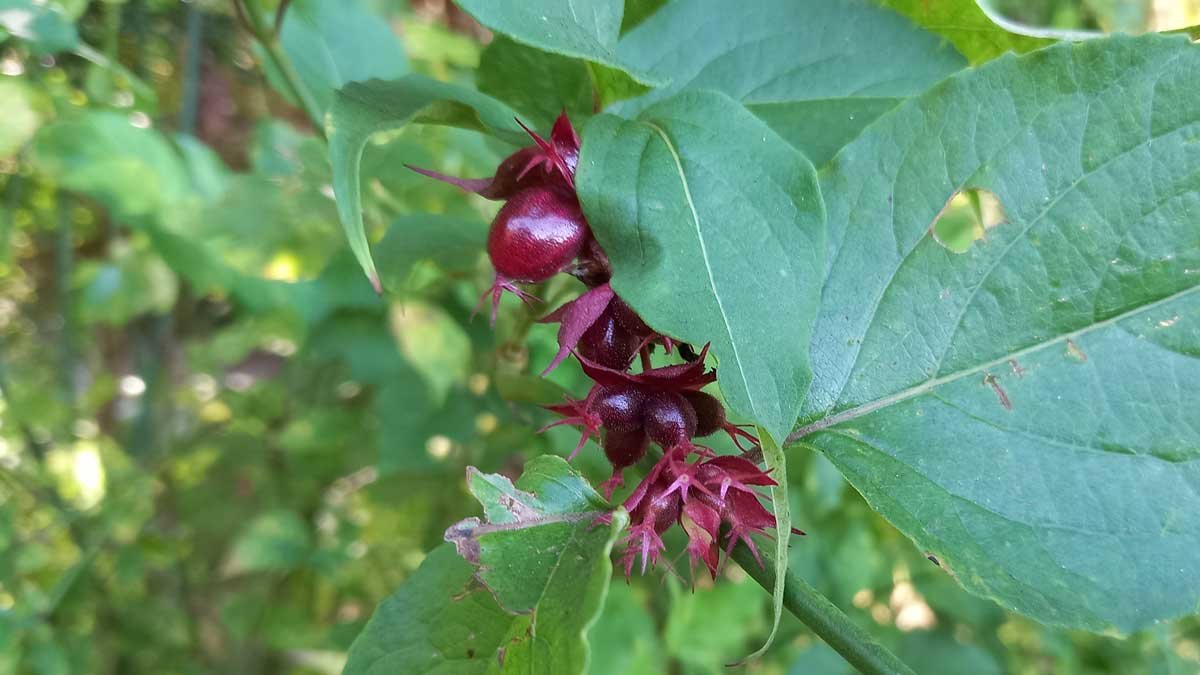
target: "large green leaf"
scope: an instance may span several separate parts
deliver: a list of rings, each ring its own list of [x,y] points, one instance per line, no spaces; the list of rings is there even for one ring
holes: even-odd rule
[[[718,0],[679,0],[666,6],[622,38],[617,51],[621,59],[670,82],[670,86],[617,105],[613,111],[626,116],[680,89],[709,89],[721,91],[742,102],[819,166],[870,122],[908,96],[914,95],[966,65],[962,57],[935,35],[919,30],[898,14],[855,0],[763,0],[747,5]]]
[[[593,86],[586,62],[572,58],[550,53],[515,42],[502,36],[497,36],[483,51],[479,68],[476,73],[476,84],[481,91],[509,104],[528,117],[524,122],[533,128],[548,130],[559,113],[565,111],[578,126],[593,110]]]
[[[333,183],[339,214],[353,253],[377,290],[382,288],[372,260],[363,221],[361,204],[360,163],[365,145],[373,133],[400,127],[410,122],[450,125],[490,132],[507,140],[520,143],[524,135],[515,121],[515,113],[502,103],[476,91],[416,75],[410,75],[394,80],[373,80],[362,83],[352,83],[338,91],[327,117],[327,129],[333,173]]]
[[[818,298],[824,250],[824,213],[812,164],[734,100],[716,92],[686,92],[649,108],[631,122],[608,114],[593,119],[586,127],[576,183],[587,218],[615,266],[614,288],[656,329],[697,345],[710,342],[718,359],[722,392],[737,414],[755,421],[780,440],[792,427],[810,379],[807,344]]]
[[[360,0],[296,0],[288,9],[280,36],[282,46],[302,80],[322,111],[327,111],[333,101],[335,92],[349,82],[373,79],[391,79],[403,75],[408,69],[405,53],[395,34],[384,19],[371,13]]]
[[[649,83],[653,81],[635,67],[621,63],[615,51],[622,23],[624,8],[624,0],[458,0],[457,4],[482,24],[521,43],[561,55],[584,59],[626,71],[641,81]]]
[[[880,4],[903,14],[919,25],[946,38],[973,64],[978,64],[994,58],[1008,51],[1025,52],[1052,44],[1053,40],[1031,37],[1009,32],[992,21],[979,4],[988,0],[940,0],[933,2],[926,0],[878,0]]]
[[[559,456],[543,456],[530,461],[516,485],[503,476],[468,470],[468,487],[483,506],[487,523],[472,517],[448,529],[446,535],[466,561],[452,558],[439,548],[398,593],[384,603],[351,649],[345,674],[376,673],[488,672],[565,675],[585,672],[588,660],[587,630],[602,611],[612,572],[610,554],[614,541],[628,520],[623,511],[613,512],[611,525],[597,525],[596,518],[608,512],[609,505]],[[453,671],[440,670],[451,660],[456,661]]]
[[[836,157],[821,185],[829,209],[830,263],[812,343],[815,375],[799,429],[790,438],[822,449],[874,506],[936,558],[968,589],[1048,624],[1126,632],[1196,610],[1200,591],[1200,427],[1195,423],[1200,390],[1200,93],[1200,49],[1183,40],[1152,36],[1064,44],[1019,58],[1009,56],[954,77],[882,118]],[[950,252],[927,234],[952,194],[967,188],[984,188],[997,196],[1008,218],[962,255]]]

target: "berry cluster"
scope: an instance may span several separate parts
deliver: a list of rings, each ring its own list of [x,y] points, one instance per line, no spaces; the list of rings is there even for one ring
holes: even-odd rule
[[[741,540],[758,556],[750,535],[775,527],[775,518],[761,503],[757,488],[777,483],[746,456],[720,456],[693,440],[725,431],[743,451],[742,440],[757,445],[757,438],[727,420],[722,403],[701,389],[716,380],[716,371],[705,367],[706,346],[698,355],[688,346],[652,330],[610,287],[611,266],[584,219],[573,185],[581,141],[564,113],[557,119],[548,140],[525,128],[536,144],[516,151],[502,162],[491,179],[460,179],[413,167],[417,172],[504,203],[491,226],[487,248],[497,276],[480,303],[491,297],[493,324],[500,298],[508,290],[528,303],[531,298],[516,284],[541,282],[562,271],[574,275],[590,289],[545,317],[542,322],[558,323],[559,351],[542,375],[573,354],[594,383],[586,398],[546,407],[564,418],[548,426],[567,424],[581,427],[581,439],[569,458],[573,459],[591,437],[597,437],[614,471],[601,487],[608,499],[623,482],[623,471],[645,457],[652,443],[662,448],[662,455],[623,504],[632,519],[623,558],[627,576],[640,555],[642,571],[659,560],[665,547],[660,536],[674,524],[680,524],[689,538],[687,549],[693,571],[700,561],[716,576],[722,543],[727,554]],[[649,356],[655,346],[680,353],[685,363],[653,368]],[[640,369],[634,373],[633,363],[640,355]]]

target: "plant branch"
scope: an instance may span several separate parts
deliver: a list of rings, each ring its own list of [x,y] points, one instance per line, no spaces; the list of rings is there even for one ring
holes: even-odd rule
[[[784,596],[784,606],[863,675],[916,675],[913,671],[813,587],[785,569],[786,581]],[[776,572],[774,561],[764,557],[761,565],[743,543],[734,549],[733,558],[751,577],[770,593],[772,589]]]
[[[303,109],[313,125],[316,134],[325,139],[324,118],[315,99],[305,85],[289,59],[283,52],[277,33],[264,25],[261,14],[255,6],[246,4],[246,0],[233,0],[235,10],[240,21],[261,46],[267,58],[280,76],[289,94]]]

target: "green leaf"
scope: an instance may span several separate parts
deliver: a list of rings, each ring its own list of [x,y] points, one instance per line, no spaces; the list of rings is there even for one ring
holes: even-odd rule
[[[327,118],[327,134],[329,139],[334,188],[340,217],[353,253],[376,289],[382,288],[372,259],[362,217],[360,185],[360,166],[363,150],[371,135],[381,131],[398,128],[412,122],[459,126],[488,132],[515,143],[520,143],[525,136],[515,121],[515,113],[499,101],[469,89],[416,75],[409,75],[395,80],[352,83],[337,92]]]
[[[624,0],[459,0],[458,5],[483,25],[520,43],[565,56],[584,59],[623,70],[646,84],[656,83],[654,78],[619,60],[616,51],[624,10]]]
[[[918,25],[944,37],[973,64],[979,64],[992,59],[1008,51],[1022,53],[1052,44],[1053,40],[1024,36],[1009,32],[992,21],[977,0],[939,0],[933,3],[926,0],[877,0],[881,5],[904,15]]]
[[[824,251],[824,212],[813,167],[803,156],[732,99],[714,92],[687,92],[651,107],[630,122],[608,114],[594,118],[586,127],[577,178],[579,196],[593,230],[614,263],[614,289],[657,330],[698,345],[710,342],[718,360],[722,394],[735,412],[758,423],[780,440],[792,427],[811,378],[807,344],[818,298]]]
[[[483,51],[479,68],[476,72],[476,83],[480,91],[507,103],[527,117],[525,121],[531,128],[548,130],[559,113],[565,111],[577,125],[592,113],[593,100],[592,81],[585,61],[549,53],[516,42],[498,35]]]
[[[821,448],[868,500],[969,589],[1044,623],[1095,630],[1129,631],[1195,611],[1200,598],[1200,507],[1200,429],[1194,422],[1200,387],[1200,248],[1196,219],[1200,195],[1200,50],[1183,39],[1149,36],[1060,45],[1019,58],[1005,57],[950,79],[880,119],[836,157],[821,185],[829,210],[831,260],[811,345],[815,374],[799,428],[789,439]],[[928,234],[949,198],[970,187],[995,194],[1008,217],[962,255],[950,252]]]
[[[382,604],[350,650],[345,675],[396,673],[508,673],[563,675],[585,672],[589,652],[584,636],[603,608],[612,571],[609,555],[615,538],[628,521],[623,511],[614,513],[612,526],[594,526],[595,517],[607,512],[609,505],[559,457],[545,456],[530,461],[516,487],[504,477],[469,471],[469,488],[483,505],[489,523],[470,518],[447,531],[446,535],[476,566],[457,556],[446,544],[434,550],[410,580]]]
[[[531,626],[528,617],[511,615],[502,610],[491,595],[474,580],[474,568],[457,555],[449,544],[443,544],[431,552],[418,569],[397,592],[384,601],[351,647],[343,675],[389,675],[393,673],[458,673],[470,675],[498,672],[497,655],[506,644],[510,632]]]
[[[681,0],[667,5],[621,39],[617,52],[622,60],[670,82],[670,86],[616,106],[613,111],[626,116],[683,88],[718,90],[744,103],[819,167],[874,119],[904,100],[965,66],[965,61],[939,37],[918,29],[896,13],[851,0],[762,0],[746,6],[721,0]],[[864,45],[888,45],[888,49],[870,49]]]
[[[476,577],[491,590],[501,606],[514,613],[536,616],[527,634],[515,634],[503,657],[503,671],[527,673],[583,673],[587,666],[588,650],[585,634],[602,609],[612,572],[610,554],[614,542],[629,520],[623,510],[612,513],[610,526],[597,526],[596,519],[610,510],[606,501],[560,457],[548,455],[531,460],[515,486],[506,477],[468,469],[468,488],[484,507],[487,523],[470,517],[447,530],[446,537],[466,559],[478,566]]]
[[[307,88],[317,102],[321,111],[327,111],[332,104],[336,90],[351,82],[373,79],[391,79],[403,75],[409,68],[403,48],[392,29],[384,19],[371,13],[360,0],[298,0],[289,6],[280,35],[281,45]]]
[[[0,30],[27,42],[35,55],[47,55],[74,49],[79,43],[79,37],[74,24],[59,3],[30,0],[0,0]]]

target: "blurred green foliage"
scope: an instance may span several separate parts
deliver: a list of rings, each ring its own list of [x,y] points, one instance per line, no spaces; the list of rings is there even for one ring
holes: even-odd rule
[[[374,295],[346,248],[337,218],[324,146],[260,62],[261,56],[225,2],[156,0],[32,3],[0,0],[0,10],[40,11],[25,35],[5,24],[0,43],[0,673],[335,673],[372,610],[415,569],[449,524],[476,513],[463,481],[466,465],[515,476],[525,459],[574,447],[571,430],[534,433],[549,417],[537,405],[585,387],[581,373],[564,364],[547,382],[531,376],[556,350],[553,328],[535,324],[518,303],[507,301],[495,331],[470,316],[478,293],[490,279],[481,244],[493,206],[407,172],[404,161],[459,175],[487,175],[504,149],[465,131],[411,127],[366,152],[365,207],[387,296]],[[1200,621],[1182,621],[1121,640],[1043,627],[963,592],[949,576],[870,510],[823,457],[798,453],[791,460],[793,520],[811,534],[793,542],[791,566],[923,673],[1184,674],[1200,672]],[[690,589],[668,574],[615,583],[600,622],[590,631],[594,673],[716,673],[761,642],[768,625],[768,596],[732,566],[717,583]],[[283,39],[289,53],[324,39],[322,17],[392,28],[371,38],[397,43],[366,75],[407,70],[471,85],[484,48],[483,32],[447,3],[371,0],[344,14],[326,2],[297,2]],[[1020,21],[1065,27],[1145,30],[1161,3],[1096,0],[1005,0],[996,6]],[[762,673],[845,673],[848,666],[789,616],[770,655],[750,668]],[[524,47],[499,41],[486,49],[498,58],[478,74],[480,88],[502,90],[532,57]],[[587,81],[578,63],[556,58],[538,63],[548,78]],[[305,79],[335,87],[342,72],[312,60],[298,65]],[[543,124],[554,112],[528,90],[521,110]],[[576,464],[597,481],[606,476],[605,463],[592,448]],[[557,280],[534,294],[553,301],[579,290]],[[581,90],[571,109],[586,112],[590,97]]]

